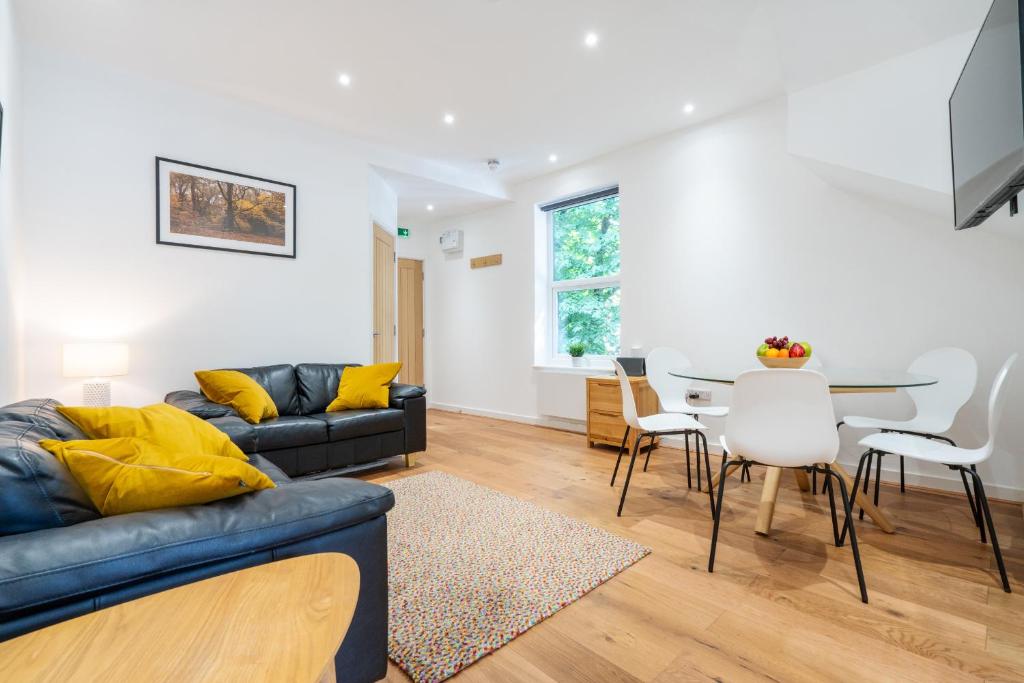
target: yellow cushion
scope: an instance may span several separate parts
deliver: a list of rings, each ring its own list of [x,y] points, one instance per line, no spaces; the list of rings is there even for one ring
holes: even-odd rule
[[[327,412],[355,409],[372,408],[387,408],[389,403],[389,386],[402,367],[402,363],[384,363],[360,367],[345,367],[341,375],[337,398],[326,407]]]
[[[165,402],[140,408],[124,407],[106,407],[100,408],[60,406],[57,410],[74,423],[92,439],[104,439],[122,437],[138,437],[143,438],[173,452],[201,455],[217,455],[248,461],[247,456],[230,440],[226,434],[207,422]]]
[[[196,371],[194,374],[203,393],[213,402],[229,406],[235,410],[242,419],[254,424],[266,419],[279,417],[277,407],[265,389],[249,376],[241,372],[232,370],[216,370],[212,371]]]
[[[68,469],[102,515],[107,516],[162,508],[201,504],[257,490],[274,488],[275,484],[264,473],[239,459],[210,455],[176,453],[141,438],[123,437],[110,439],[66,441],[44,440],[39,443],[58,458]]]

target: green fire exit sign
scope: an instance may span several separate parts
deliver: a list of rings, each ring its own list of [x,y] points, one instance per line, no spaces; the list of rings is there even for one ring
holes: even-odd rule
[[[405,238],[409,237],[409,230],[410,229],[406,228],[399,227],[397,231],[399,237],[403,237]]]

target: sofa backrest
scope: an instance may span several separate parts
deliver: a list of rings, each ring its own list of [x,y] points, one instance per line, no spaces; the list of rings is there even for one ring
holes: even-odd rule
[[[345,367],[358,366],[358,364],[339,364],[303,363],[295,366],[295,373],[297,381],[300,408],[303,415],[309,415],[323,413],[330,402],[334,400],[337,396],[341,375]]]
[[[234,368],[249,376],[264,388],[272,398],[280,415],[288,415],[292,416],[301,414],[297,388],[295,369],[290,364],[280,364],[282,365],[261,366],[249,368]]]
[[[77,428],[55,410],[59,403],[50,399],[32,399],[0,408],[0,536],[70,525],[99,518],[98,513],[66,467],[38,444],[41,439],[61,439],[86,438]]]

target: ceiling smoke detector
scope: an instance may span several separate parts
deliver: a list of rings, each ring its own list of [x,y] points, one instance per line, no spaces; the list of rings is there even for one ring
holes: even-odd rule
[[[489,170],[493,172],[498,170],[500,166],[500,161],[494,158],[487,160],[487,166]]]

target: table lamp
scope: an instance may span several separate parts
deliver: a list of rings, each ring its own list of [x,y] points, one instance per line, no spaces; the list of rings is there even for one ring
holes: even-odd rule
[[[129,359],[129,349],[126,343],[70,343],[63,345],[63,376],[68,377],[86,377],[91,379],[83,383],[83,403],[87,406],[98,407],[109,406],[111,401],[110,384],[109,377],[125,375],[128,373]]]

